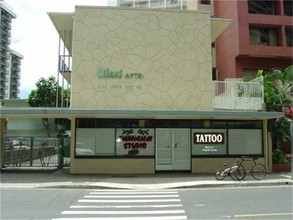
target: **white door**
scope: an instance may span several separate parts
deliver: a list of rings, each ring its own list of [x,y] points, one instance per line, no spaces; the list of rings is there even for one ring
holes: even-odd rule
[[[156,171],[171,170],[190,170],[190,129],[156,129]]]

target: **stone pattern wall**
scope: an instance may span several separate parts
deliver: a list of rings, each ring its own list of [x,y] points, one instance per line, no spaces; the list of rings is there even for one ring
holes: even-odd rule
[[[202,110],[210,110],[212,106],[211,94],[212,74],[210,28],[210,15],[206,13],[190,11],[145,10],[102,7],[94,7],[78,6],[75,11],[73,37],[73,62],[72,85],[72,97],[71,104],[73,108],[123,109],[133,110],[142,109],[146,110],[157,109]]]

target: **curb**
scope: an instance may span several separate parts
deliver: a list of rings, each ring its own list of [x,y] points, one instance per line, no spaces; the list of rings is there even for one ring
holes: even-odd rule
[[[157,190],[180,189],[208,188],[238,187],[266,186],[276,186],[293,185],[293,180],[279,180],[275,181],[269,180],[267,181],[254,181],[240,182],[228,181],[224,182],[214,181],[196,181],[192,182],[172,183],[147,184],[135,184],[113,183],[102,182],[92,183],[80,183],[64,182],[42,183],[33,183],[25,184],[21,183],[15,184],[8,183],[0,184],[0,189],[17,189],[21,188],[30,189],[101,189],[134,190]]]

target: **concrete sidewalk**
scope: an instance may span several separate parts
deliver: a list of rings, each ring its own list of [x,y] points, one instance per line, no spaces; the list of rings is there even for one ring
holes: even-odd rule
[[[273,173],[269,174],[262,180],[254,180],[249,173],[243,181],[234,181],[229,177],[222,181],[216,180],[213,174],[201,174],[179,173],[162,173],[150,175],[76,175],[70,174],[68,169],[63,169],[61,170],[53,171],[45,173],[44,172],[24,172],[16,171],[12,172],[7,171],[0,174],[1,182],[0,189],[9,188],[69,188],[100,189],[122,189],[145,190],[176,189],[174,188],[187,188],[222,187],[260,186],[283,185],[293,185],[293,182],[291,178],[291,173]]]

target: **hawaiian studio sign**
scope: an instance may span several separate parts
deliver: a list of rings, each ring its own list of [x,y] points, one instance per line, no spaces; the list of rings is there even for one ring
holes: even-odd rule
[[[201,133],[194,133],[194,144],[223,144],[224,142],[224,133],[205,133],[199,132]]]
[[[122,70],[111,70],[108,68],[103,68],[99,67],[97,70],[97,74],[98,78],[111,79],[123,79],[121,78],[128,79],[143,79],[143,75],[142,73],[134,72],[122,72]]]

